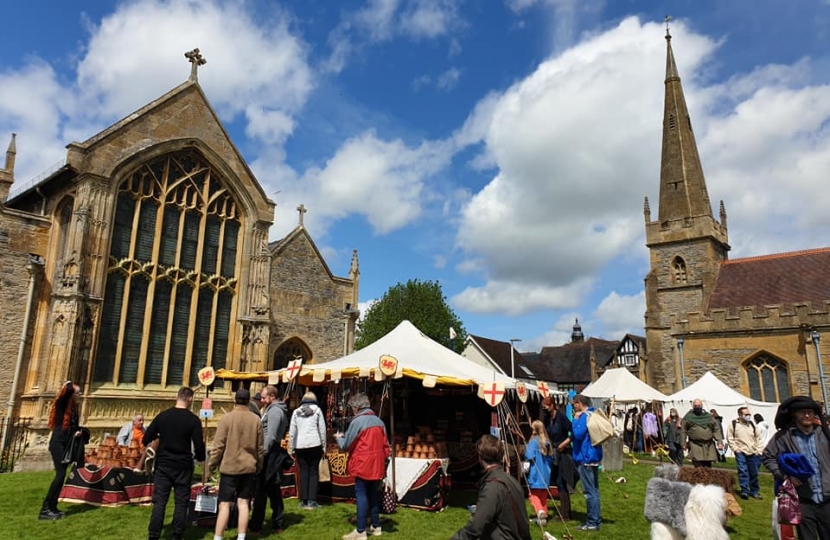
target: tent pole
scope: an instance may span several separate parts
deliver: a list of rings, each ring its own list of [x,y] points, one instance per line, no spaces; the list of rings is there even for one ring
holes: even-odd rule
[[[394,402],[392,398],[393,380],[389,379],[389,387],[390,415],[390,425],[391,437],[390,450],[392,462],[392,489],[393,493],[396,493],[396,464],[395,441],[395,425]]]

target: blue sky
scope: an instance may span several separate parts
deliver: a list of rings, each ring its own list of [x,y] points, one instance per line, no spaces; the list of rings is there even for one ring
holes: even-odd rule
[[[64,158],[66,143],[85,139],[186,80],[190,67],[182,54],[198,45],[208,62],[199,72],[201,85],[270,197],[278,204],[271,239],[282,237],[297,224],[296,205],[306,205],[305,223],[336,275],[347,275],[352,249],[358,249],[361,268],[361,307],[406,279],[437,280],[469,332],[495,339],[521,338],[520,351],[567,343],[576,316],[586,335],[618,340],[626,332],[643,334],[643,280],[649,268],[644,240],[643,199],[648,195],[656,216],[665,65],[664,16],[672,14],[673,46],[688,100],[713,204],[725,201],[733,258],[828,246],[830,193],[826,188],[830,157],[830,1],[774,0],[747,2],[712,0],[363,0],[217,1],[159,0],[58,2],[33,0],[3,6],[6,25],[0,49],[0,146],[18,132],[17,178],[21,185]]]

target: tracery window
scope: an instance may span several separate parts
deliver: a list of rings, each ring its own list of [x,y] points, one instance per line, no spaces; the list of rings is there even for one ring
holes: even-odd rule
[[[280,345],[275,354],[274,359],[274,364],[273,369],[281,369],[287,367],[288,362],[297,358],[302,358],[304,364],[311,360],[312,356],[311,352],[307,346],[298,338],[291,338]]]
[[[74,206],[74,199],[71,197],[66,197],[59,205],[55,215],[57,233],[55,259],[60,267],[64,264],[68,255],[67,250],[68,250],[69,236]]]
[[[744,367],[746,371],[751,398],[759,401],[772,402],[779,402],[791,397],[787,367],[785,363],[763,353],[745,363]]]
[[[672,265],[672,273],[673,283],[677,285],[682,285],[688,283],[688,278],[686,264],[682,258],[678,256],[673,260]]]
[[[108,269],[94,369],[94,381],[136,385],[156,384],[174,386],[196,384],[197,371],[208,364],[218,369],[225,366],[231,330],[231,319],[238,282],[236,276],[240,222],[237,205],[218,175],[197,152],[190,150],[165,156],[142,165],[123,182],[118,191]]]

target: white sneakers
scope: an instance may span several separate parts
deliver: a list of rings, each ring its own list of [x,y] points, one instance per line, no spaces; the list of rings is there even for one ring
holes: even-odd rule
[[[363,532],[359,532],[355,530],[348,534],[342,537],[343,540],[366,540],[368,535],[378,537],[382,535],[382,531],[381,527],[374,527],[369,525],[367,529]]]

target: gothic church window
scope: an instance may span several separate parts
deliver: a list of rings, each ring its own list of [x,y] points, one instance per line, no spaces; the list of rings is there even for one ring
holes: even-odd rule
[[[277,350],[274,357],[274,364],[273,369],[277,370],[287,367],[289,362],[297,358],[301,358],[304,364],[308,362],[312,357],[311,351],[299,338],[292,338],[281,344]]]
[[[106,284],[93,374],[95,383],[178,386],[197,384],[196,373],[204,366],[225,367],[232,328],[231,324],[238,284],[237,273],[240,220],[236,203],[218,173],[195,151],[189,150],[158,158],[139,167],[121,184],[117,195]]]
[[[759,401],[772,402],[780,402],[790,397],[790,388],[787,367],[785,363],[765,354],[761,354],[747,362],[744,366],[746,373],[751,398]]]
[[[672,276],[673,284],[678,285],[684,285],[688,283],[688,278],[686,264],[684,260],[680,257],[675,257],[672,263]]]
[[[57,232],[55,258],[58,268],[62,268],[66,260],[68,253],[68,245],[74,207],[74,199],[71,197],[66,197],[58,206],[55,216]]]

